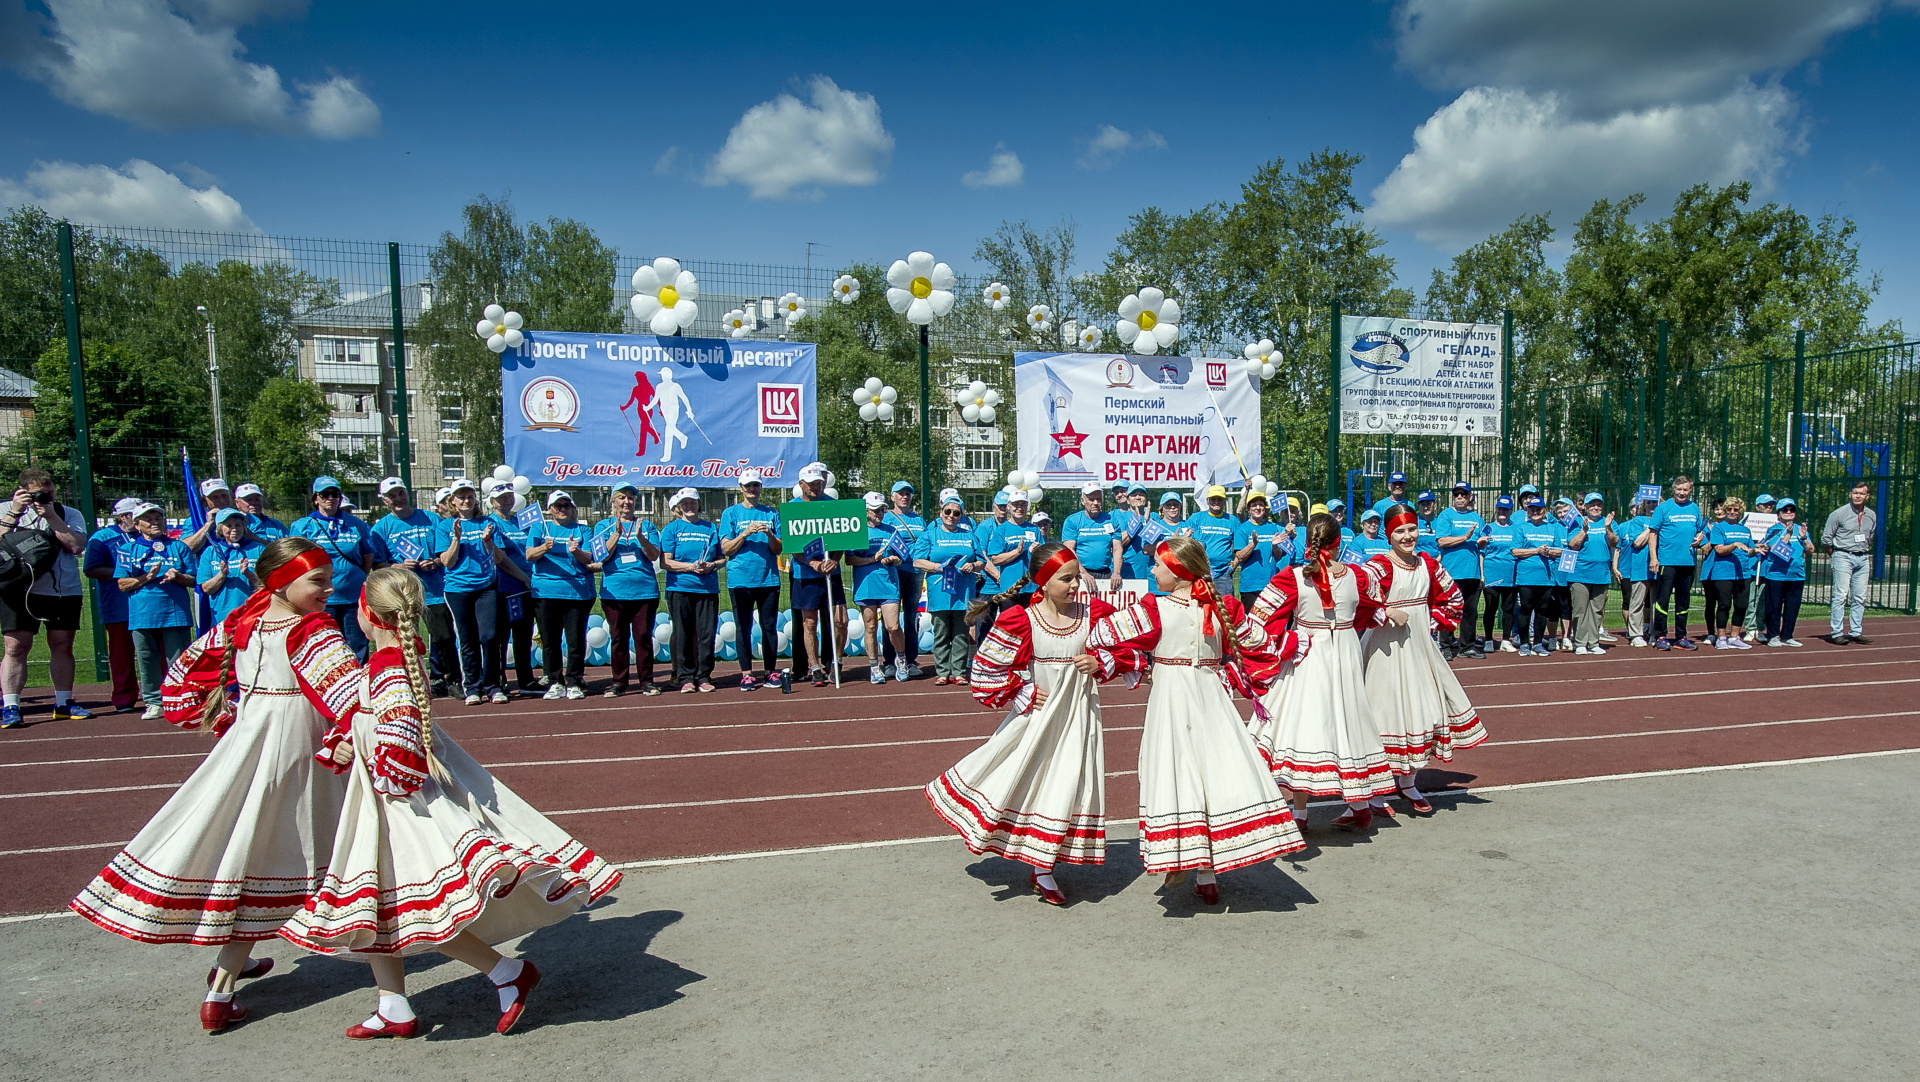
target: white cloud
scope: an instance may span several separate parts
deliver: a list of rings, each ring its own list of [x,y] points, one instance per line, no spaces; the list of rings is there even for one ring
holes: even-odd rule
[[[63,101],[89,111],[159,130],[208,125],[242,127],[336,139],[373,134],[379,130],[380,111],[354,81],[340,76],[298,86],[299,98],[288,92],[274,67],[247,62],[235,28],[236,20],[300,13],[305,5],[284,0],[182,0],[205,21],[190,21],[160,0],[46,0],[53,22],[34,28],[34,40],[8,45],[5,56],[23,75],[46,84]]]
[[[1081,168],[1091,170],[1111,167],[1125,154],[1131,151],[1144,149],[1165,150],[1167,146],[1166,140],[1155,131],[1143,130],[1137,134],[1127,132],[1109,124],[1102,124],[1094,137],[1088,140],[1077,162]]]
[[[658,158],[653,168],[654,173],[660,175],[669,175],[675,171],[680,157],[680,149],[676,146],[669,146]]]
[[[986,169],[966,172],[961,179],[962,183],[970,188],[1018,187],[1024,182],[1024,165],[1014,152],[1006,149],[1004,144],[998,144]]]
[[[817,197],[820,188],[831,186],[866,186],[878,183],[890,160],[895,140],[882,124],[879,107],[872,95],[843,90],[826,76],[814,76],[809,85],[810,105],[787,93],[749,108],[731,130],[724,146],[708,165],[705,181],[708,185],[744,184],[755,198],[787,197],[800,187]]]
[[[1697,182],[1721,184],[1743,178],[1768,184],[1790,151],[1800,151],[1794,99],[1779,87],[1746,84],[1722,100],[1701,104],[1669,105],[1593,119],[1574,116],[1557,95],[1481,87],[1468,90],[1416,129],[1414,149],[1374,191],[1368,218],[1384,225],[1413,228],[1421,239],[1442,244],[1468,242],[1502,226],[1523,212],[1552,211],[1563,224],[1583,213],[1596,199],[1646,192],[1656,203]]]
[[[308,12],[309,0],[172,0],[176,8],[197,22],[236,26],[271,18],[294,19],[304,17]]]
[[[179,177],[150,162],[136,159],[116,170],[104,165],[84,165],[61,161],[36,163],[21,181],[0,178],[0,203],[10,207],[27,203],[36,204],[55,217],[67,217],[79,222],[139,227],[172,228],[225,233],[260,233],[258,227],[243,211],[239,202],[214,185],[195,189]]]

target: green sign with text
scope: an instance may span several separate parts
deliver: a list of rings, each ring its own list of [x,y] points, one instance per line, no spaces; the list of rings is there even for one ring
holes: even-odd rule
[[[827,500],[813,501],[789,500],[779,504],[783,549],[790,554],[796,554],[809,542],[819,538],[827,551],[865,551],[869,544],[865,504],[860,500]]]

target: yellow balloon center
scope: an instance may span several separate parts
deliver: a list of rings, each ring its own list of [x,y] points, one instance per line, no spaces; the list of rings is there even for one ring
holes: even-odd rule
[[[917,298],[924,299],[931,295],[932,285],[929,279],[925,277],[915,277],[910,284],[910,292]]]
[[[658,298],[663,307],[671,308],[676,305],[679,299],[679,295],[675,287],[669,285],[661,287]]]
[[[1141,330],[1145,331],[1152,330],[1157,323],[1157,318],[1151,311],[1143,310],[1138,316],[1136,321]]]

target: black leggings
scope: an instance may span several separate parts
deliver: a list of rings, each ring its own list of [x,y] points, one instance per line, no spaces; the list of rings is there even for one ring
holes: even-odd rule
[[[1749,581],[1736,579],[1711,579],[1704,584],[1706,611],[1706,626],[1710,634],[1718,629],[1731,627],[1736,634],[1743,629],[1749,602]]]
[[[1556,586],[1547,585],[1522,585],[1518,587],[1517,622],[1519,641],[1538,645],[1542,642],[1553,609]]]
[[[1451,630],[1442,630],[1439,635],[1441,645],[1455,645],[1462,636],[1471,644],[1476,644],[1474,633],[1478,620],[1478,609],[1482,588],[1481,579],[1456,579],[1455,582],[1461,592],[1463,607],[1458,633]]]
[[[1690,565],[1677,567],[1663,566],[1654,587],[1653,596],[1653,638],[1666,638],[1669,621],[1667,613],[1672,612],[1672,624],[1675,638],[1686,638],[1686,627],[1696,569]]]
[[[1508,640],[1515,638],[1515,611],[1518,587],[1510,585],[1482,587],[1487,595],[1484,611],[1482,639],[1493,640],[1497,619]]]
[[[778,638],[777,605],[780,591],[778,585],[773,586],[730,589],[729,593],[736,620],[736,646],[741,672],[750,672],[752,667],[752,631],[757,614],[762,636],[762,653],[766,671],[770,674],[778,671]]]
[[[587,621],[593,602],[588,600],[557,598],[539,598],[536,606],[542,644],[544,668],[550,685],[582,687],[585,661],[585,634]]]
[[[524,692],[535,687],[531,660],[533,633],[536,621],[535,601],[530,593],[523,591],[517,594],[501,595],[499,602],[499,633],[494,645],[497,659],[493,668],[499,673],[502,684],[506,682],[507,662],[510,653],[520,690]],[[521,615],[517,620],[512,617],[516,597]]]

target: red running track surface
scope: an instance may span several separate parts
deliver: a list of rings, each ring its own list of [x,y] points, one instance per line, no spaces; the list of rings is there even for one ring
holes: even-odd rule
[[[919,790],[989,734],[1002,715],[980,708],[962,688],[935,688],[925,681],[870,687],[862,659],[844,689],[740,692],[730,685],[710,695],[542,702],[468,708],[441,699],[435,711],[445,730],[517,791],[610,859],[620,862],[919,837],[945,833]],[[1604,658],[1496,656],[1454,663],[1490,734],[1488,742],[1421,776],[1430,791],[1920,747],[1920,618],[1875,620],[1873,644],[1681,654],[1616,647]],[[0,732],[0,815],[9,826],[0,847],[0,915],[58,911],[200,763],[210,738],[125,716],[53,723],[44,698],[27,702],[29,728]],[[1105,689],[1109,817],[1130,819],[1138,798],[1133,771],[1147,690]],[[83,687],[82,703],[104,698]]]

